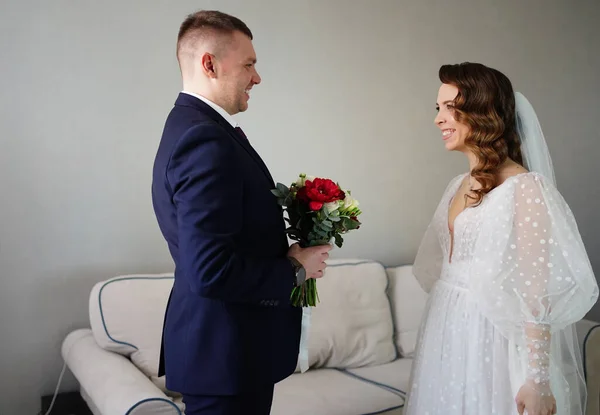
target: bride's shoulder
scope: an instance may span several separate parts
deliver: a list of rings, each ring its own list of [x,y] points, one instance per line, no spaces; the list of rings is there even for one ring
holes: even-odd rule
[[[533,192],[537,190],[554,190],[554,185],[552,181],[541,174],[537,172],[529,171],[526,171],[507,177],[500,186],[506,185],[506,187],[511,187],[525,191],[531,191]]]
[[[529,204],[533,202],[544,204],[558,202],[563,202],[562,196],[557,190],[553,181],[538,172],[526,171],[508,177],[492,191],[498,196],[495,199],[496,203],[506,203]]]

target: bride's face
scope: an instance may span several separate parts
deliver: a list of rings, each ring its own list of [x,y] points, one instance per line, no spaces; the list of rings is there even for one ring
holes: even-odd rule
[[[442,84],[438,93],[436,108],[438,113],[434,121],[442,133],[442,138],[445,144],[446,150],[466,151],[465,140],[470,130],[467,125],[455,120],[454,100],[458,94],[458,88],[449,84]]]

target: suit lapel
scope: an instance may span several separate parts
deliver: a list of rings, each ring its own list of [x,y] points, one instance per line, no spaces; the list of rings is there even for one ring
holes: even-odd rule
[[[276,185],[267,167],[262,159],[250,144],[248,140],[240,135],[228,121],[226,120],[211,107],[199,99],[184,93],[180,93],[175,104],[195,108],[210,118],[224,128],[228,133],[238,144],[242,146],[247,153],[251,156],[261,169],[273,187]]]
[[[246,138],[240,136],[240,135],[230,124],[226,122],[224,126],[232,137],[236,141],[243,147],[259,166],[274,187],[274,181],[267,167],[264,162],[259,155],[254,149]]]

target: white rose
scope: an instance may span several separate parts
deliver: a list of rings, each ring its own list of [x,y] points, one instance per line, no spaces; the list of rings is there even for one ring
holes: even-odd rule
[[[299,187],[304,187],[305,185],[306,180],[308,180],[313,181],[315,177],[313,176],[308,176],[304,174],[300,174],[298,180],[297,178],[296,185]]]
[[[344,207],[345,209],[349,209],[354,208],[359,206],[359,202],[355,199],[353,198],[349,192],[346,192],[346,196],[344,200]]]
[[[305,183],[306,177],[306,175],[302,174],[300,174],[296,182],[296,185],[299,187],[303,187]]]
[[[326,212],[331,213],[339,208],[339,204],[340,205],[338,201],[334,201],[334,202],[325,203]]]

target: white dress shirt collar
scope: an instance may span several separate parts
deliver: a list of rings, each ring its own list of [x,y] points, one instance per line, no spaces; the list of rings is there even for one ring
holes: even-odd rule
[[[226,111],[221,107],[208,99],[200,95],[191,92],[185,91],[181,91],[181,92],[192,96],[197,98],[201,100],[211,107],[220,115],[231,124],[234,129],[239,125],[235,119]]]

